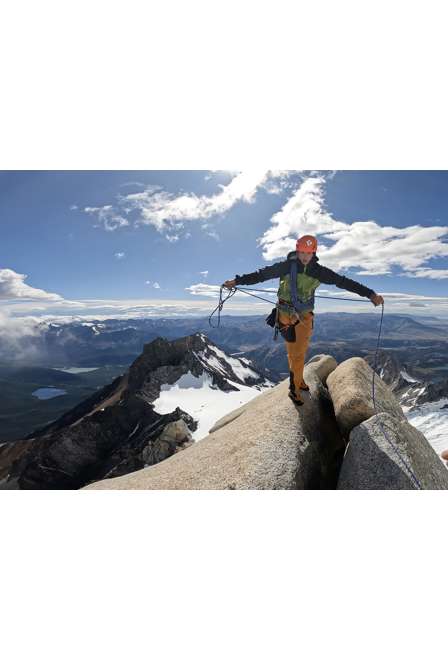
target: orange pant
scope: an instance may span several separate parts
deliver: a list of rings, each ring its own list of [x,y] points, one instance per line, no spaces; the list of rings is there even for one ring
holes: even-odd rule
[[[297,398],[300,398],[300,385],[304,383],[303,378],[303,373],[305,358],[311,336],[313,331],[314,317],[314,313],[310,311],[301,314],[301,320],[295,327],[296,338],[294,342],[285,341],[288,357],[290,377],[290,390],[294,393]],[[289,314],[279,311],[279,322],[285,325],[292,325],[298,318],[291,318]]]

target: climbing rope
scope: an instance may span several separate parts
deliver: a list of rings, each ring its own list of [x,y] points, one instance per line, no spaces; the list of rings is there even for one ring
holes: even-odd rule
[[[220,322],[221,312],[226,301],[238,291],[272,304],[276,302],[248,292],[255,291],[259,293],[272,293],[274,296],[274,291],[248,288],[233,287],[225,298],[223,298],[223,292],[224,286],[220,286],[220,291],[218,304],[209,316],[209,326],[216,328],[220,326]],[[381,421],[378,417],[378,422],[386,440],[404,468],[414,482],[417,488],[421,490],[422,486],[411,466],[405,459],[385,430]],[[373,407],[376,414],[380,414],[376,407],[375,394],[375,381],[377,358],[380,342],[381,333],[384,311],[384,303],[382,303],[381,317],[375,354],[374,359],[372,382],[372,395]],[[371,302],[368,300],[317,295],[316,297],[326,299],[343,300],[355,302]],[[211,322],[212,317],[218,311],[218,326],[213,326]]]

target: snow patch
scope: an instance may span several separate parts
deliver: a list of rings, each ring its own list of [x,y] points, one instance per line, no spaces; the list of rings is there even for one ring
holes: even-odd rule
[[[80,324],[83,326],[90,327],[94,333],[94,334],[99,335],[100,333],[96,327],[97,326],[93,323],[89,322],[84,322]]]
[[[197,378],[190,371],[172,385],[166,384],[162,385],[160,395],[153,403],[154,409],[158,414],[166,414],[171,412],[178,406],[193,417],[198,423],[198,429],[192,433],[194,441],[204,438],[217,420],[256,397],[260,393],[260,389],[270,389],[269,387],[257,389],[228,380],[233,386],[237,387],[238,391],[225,392],[213,386],[212,377],[206,371]]]
[[[224,352],[215,346],[210,346],[210,349],[220,358],[229,364],[234,374],[243,381],[249,378],[253,378],[257,379],[261,376],[254,371],[248,367],[242,364],[243,359],[238,359],[227,356]],[[248,360],[245,360],[247,365]]]
[[[448,404],[448,398],[443,398],[437,401],[424,403],[411,411],[405,406],[401,406],[409,423],[423,433],[433,448],[440,457],[441,452],[448,448],[448,407],[444,409],[442,408]],[[445,467],[446,463],[441,459]]]
[[[128,437],[128,439],[132,438],[134,434],[135,434],[138,429],[140,425],[140,422],[138,422],[135,427],[131,433]],[[100,410],[104,410],[104,407],[103,409]]]
[[[416,379],[412,378],[405,370],[401,370],[400,373],[403,378],[407,381],[411,383],[416,383],[421,382]]]

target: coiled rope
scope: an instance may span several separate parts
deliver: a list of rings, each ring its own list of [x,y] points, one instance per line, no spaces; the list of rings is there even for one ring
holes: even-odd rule
[[[249,292],[256,291],[259,293],[270,293],[274,295],[274,291],[258,289],[234,287],[230,289],[227,296],[223,298],[223,289],[227,288],[222,285],[220,289],[218,304],[209,316],[209,326],[216,328],[220,326],[220,322],[221,312],[226,301],[234,295],[238,291],[275,305],[275,301],[261,297]],[[409,463],[407,462],[402,454],[388,435],[379,417],[378,422],[385,438],[399,461],[413,481],[417,489],[422,490],[422,486]],[[384,311],[384,303],[382,303],[381,317],[380,322],[377,343],[374,360],[372,383],[372,395],[373,407],[376,414],[381,412],[377,410],[375,398],[375,376],[379,376],[376,372],[377,358],[380,342],[381,333]],[[317,295],[316,297],[326,299],[343,300],[355,302],[371,302],[368,300]],[[218,315],[218,322],[217,326],[213,326],[211,320],[216,311]]]

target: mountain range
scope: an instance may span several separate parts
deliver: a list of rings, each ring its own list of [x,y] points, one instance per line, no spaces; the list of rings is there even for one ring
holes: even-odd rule
[[[132,401],[135,391],[139,392],[137,399],[151,405],[154,415],[144,414],[142,425],[154,423],[154,433],[171,423],[183,428],[185,439],[157,452],[157,460],[161,460],[184,444],[204,437],[216,418],[248,401],[262,390],[278,383],[289,374],[283,340],[272,342],[272,329],[265,325],[263,317],[221,317],[221,326],[178,338],[179,330],[207,324],[204,319],[155,319],[95,322],[76,321],[68,324],[40,323],[40,349],[35,342],[31,365],[17,359],[0,362],[0,442],[5,443],[0,450],[16,458],[20,447],[43,436],[53,435],[67,427],[74,428],[94,414],[104,412],[110,415],[109,407],[100,404],[117,397]],[[448,447],[448,381],[446,377],[448,344],[445,323],[437,318],[415,319],[405,315],[384,316],[381,344],[375,367],[378,374],[392,389],[409,421],[423,432],[439,453]],[[318,317],[307,359],[324,351],[330,351],[339,362],[361,355],[373,368],[379,317],[375,314],[323,314]],[[121,453],[114,456],[108,466],[109,471],[126,469],[142,462],[142,436],[133,426],[120,436],[124,442]],[[119,364],[125,345],[129,356],[138,350],[142,341],[144,347],[130,363]],[[154,348],[164,354],[166,345],[172,345],[165,364],[158,364]],[[159,332],[164,334],[144,343],[144,337]],[[113,364],[105,364],[105,350]],[[147,373],[144,387],[137,385]],[[36,398],[37,392],[44,392],[44,398]],[[219,338],[219,342],[211,340],[211,335]],[[43,366],[44,357],[50,362]]]
[[[36,428],[56,419],[122,374],[142,352],[144,345],[159,337],[171,340],[201,332],[230,356],[244,357],[276,383],[288,376],[289,369],[283,339],[273,340],[273,332],[262,316],[222,316],[220,327],[211,327],[207,318],[113,319],[93,321],[76,320],[69,323],[42,321],[23,339],[15,337],[13,346],[3,339],[0,345],[0,443],[23,438]],[[382,350],[407,367],[417,380],[442,387],[448,376],[448,322],[434,317],[419,317],[385,313],[380,344]],[[316,354],[331,353],[339,363],[356,355],[373,362],[379,324],[379,313],[325,313],[316,315],[313,335],[307,356],[308,360]],[[430,389],[429,398],[436,396]]]

